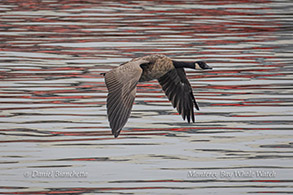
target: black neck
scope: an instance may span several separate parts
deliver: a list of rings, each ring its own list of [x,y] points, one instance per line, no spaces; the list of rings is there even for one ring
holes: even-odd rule
[[[195,69],[195,63],[193,62],[188,62],[176,61],[172,60],[173,64],[175,67],[176,68],[188,68]]]

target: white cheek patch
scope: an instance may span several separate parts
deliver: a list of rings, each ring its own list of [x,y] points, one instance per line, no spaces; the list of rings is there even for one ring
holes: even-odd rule
[[[195,63],[195,67],[196,69],[201,70],[202,68],[197,64],[199,63]]]

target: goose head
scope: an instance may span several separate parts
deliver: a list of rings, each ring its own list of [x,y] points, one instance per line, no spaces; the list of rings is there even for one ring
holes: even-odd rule
[[[207,62],[201,61],[197,61],[194,63],[195,67],[194,69],[201,70],[207,69],[211,69],[213,68],[209,66],[205,63]]]

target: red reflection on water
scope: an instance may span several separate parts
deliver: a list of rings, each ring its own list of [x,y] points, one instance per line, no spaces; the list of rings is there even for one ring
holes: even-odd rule
[[[184,132],[192,130],[229,130],[257,130],[274,130],[271,128],[242,128],[224,127],[179,127],[177,128],[133,128],[130,130],[125,130],[122,132],[137,132],[142,131],[146,132],[151,131],[161,131],[170,132],[174,131],[179,132]]]

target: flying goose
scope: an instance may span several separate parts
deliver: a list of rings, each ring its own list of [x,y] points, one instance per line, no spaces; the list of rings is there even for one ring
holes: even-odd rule
[[[185,74],[184,68],[199,69],[199,70],[206,69],[212,69],[205,62],[201,61],[190,62],[176,61],[164,55],[155,54],[133,59],[128,62],[126,62],[106,73],[101,73],[105,78],[106,86],[108,90],[107,103],[107,112],[108,118],[114,137],[117,138],[128,119],[132,108],[136,93],[136,87],[139,82],[149,81],[154,79],[158,80],[168,98],[172,103],[173,107],[177,109],[178,113],[182,115],[184,121],[187,118],[188,123],[195,121],[193,106],[199,111],[199,108],[194,97],[191,86]]]

